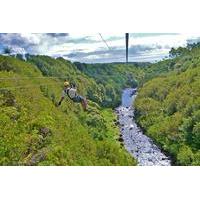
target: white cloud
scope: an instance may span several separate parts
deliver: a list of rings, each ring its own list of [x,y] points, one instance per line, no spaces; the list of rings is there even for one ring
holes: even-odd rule
[[[20,34],[0,34],[0,47],[10,46],[16,49],[18,48],[31,54],[43,54],[52,56],[56,57],[61,56],[73,60],[71,61],[90,62],[117,62],[125,60],[125,43],[124,34],[106,34],[102,33],[103,38],[104,38],[111,49],[109,50],[105,43],[102,40],[98,33],[94,34],[60,33],[50,33],[46,34],[42,33],[24,33]],[[190,38],[190,41],[195,41],[199,38],[200,34],[172,34],[138,33],[130,34],[129,47],[129,51],[130,61],[153,61],[161,59],[167,56],[170,49],[173,47],[185,46]]]

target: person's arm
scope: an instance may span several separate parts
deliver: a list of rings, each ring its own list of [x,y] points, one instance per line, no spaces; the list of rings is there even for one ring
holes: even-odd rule
[[[60,106],[62,102],[64,99],[64,97],[62,96],[58,104]]]
[[[64,90],[63,89],[62,94],[60,101],[58,102],[58,106],[60,106],[63,100],[64,100],[65,94]]]

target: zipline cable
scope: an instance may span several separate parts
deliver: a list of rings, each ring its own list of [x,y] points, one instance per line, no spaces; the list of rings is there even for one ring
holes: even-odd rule
[[[14,89],[19,89],[28,88],[32,88],[36,87],[34,88],[42,86],[54,85],[56,84],[40,84],[38,85],[33,85],[21,86],[17,86],[13,87],[15,86],[11,87],[13,86],[9,87],[6,87],[0,88],[0,90]]]
[[[110,51],[111,49],[111,48],[103,37],[101,33],[99,33],[100,36],[102,40],[105,44]]]
[[[54,76],[55,77],[50,76],[52,77],[21,77],[23,78],[17,77],[12,77],[4,78],[0,78],[0,80],[13,80],[17,79],[21,80],[30,79],[43,79],[54,78],[52,79],[57,78],[59,78],[57,79],[62,78],[63,80],[63,78],[67,79],[67,77],[63,77],[57,76],[58,77]]]

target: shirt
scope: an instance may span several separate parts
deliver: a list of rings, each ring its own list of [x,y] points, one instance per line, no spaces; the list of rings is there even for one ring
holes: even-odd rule
[[[69,89],[64,89],[62,92],[62,97],[65,97],[66,95],[71,99],[75,98],[77,95],[76,91],[77,92],[76,88],[67,88]]]

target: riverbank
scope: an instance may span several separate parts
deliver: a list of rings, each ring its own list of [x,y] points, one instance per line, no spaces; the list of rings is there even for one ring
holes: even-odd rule
[[[119,126],[121,134],[121,139],[127,151],[136,159],[137,159],[139,167],[140,166],[170,166],[171,162],[169,158],[163,153],[162,152],[159,147],[154,144],[152,139],[143,134],[142,130],[140,128],[136,123],[134,117],[134,107],[132,106],[136,97],[136,90],[134,89],[126,89],[123,91],[122,98],[122,105],[117,108],[116,111],[118,118]]]

